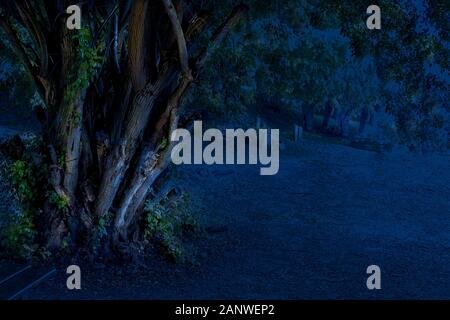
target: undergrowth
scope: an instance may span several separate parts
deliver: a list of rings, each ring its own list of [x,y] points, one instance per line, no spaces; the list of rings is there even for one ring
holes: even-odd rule
[[[164,197],[146,201],[145,209],[145,226],[144,235],[146,239],[158,245],[166,256],[178,262],[187,262],[191,263],[195,262],[195,249],[186,241],[189,236],[201,230],[197,208],[186,193],[182,193],[174,198]]]

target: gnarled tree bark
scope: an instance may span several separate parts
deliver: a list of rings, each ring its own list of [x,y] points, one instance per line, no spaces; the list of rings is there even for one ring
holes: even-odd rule
[[[214,12],[181,0],[104,0],[98,5],[93,0],[82,3],[70,0],[50,1],[19,0],[0,4],[0,27],[35,83],[45,105],[44,128],[50,163],[50,185],[59,197],[69,199],[69,213],[62,216],[47,211],[45,218],[47,229],[41,232],[48,245],[59,247],[66,232],[80,232],[80,236],[71,234],[78,242],[82,237],[88,243],[89,235],[83,236],[81,230],[88,233],[96,222],[112,213],[114,217],[110,223],[110,242],[129,241],[131,224],[137,220],[151,187],[170,163],[170,135],[178,125],[179,109],[184,96],[195,81],[211,52],[239,20],[247,9],[245,5],[237,5],[212,34],[208,43],[202,49],[199,35],[212,27],[209,21]],[[104,41],[106,48],[98,54],[102,61],[95,76],[79,74],[77,63],[94,63],[78,50],[77,30],[69,30],[65,27],[66,9],[71,4],[83,5],[83,28],[89,31],[92,50]],[[81,77],[90,77],[85,86],[73,92],[72,80]],[[27,33],[26,40],[19,36],[19,27]]]

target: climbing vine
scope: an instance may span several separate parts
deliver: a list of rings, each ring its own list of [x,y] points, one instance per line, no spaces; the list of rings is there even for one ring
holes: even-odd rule
[[[72,68],[70,81],[68,86],[66,98],[70,101],[74,100],[79,92],[88,87],[90,81],[92,81],[96,76],[102,65],[104,58],[102,54],[105,48],[105,44],[104,41],[100,41],[98,45],[94,47],[92,44],[92,36],[90,30],[87,28],[83,28],[76,31],[72,37],[72,41],[76,43],[75,47],[76,55]],[[76,114],[72,116],[74,122],[81,122],[80,116]]]

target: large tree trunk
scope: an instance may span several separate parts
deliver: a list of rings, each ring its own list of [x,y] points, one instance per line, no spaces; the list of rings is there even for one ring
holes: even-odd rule
[[[87,244],[92,236],[94,225],[112,215],[112,219],[107,221],[110,238],[105,241],[117,247],[118,242],[130,241],[130,227],[138,218],[151,187],[170,163],[171,145],[166,146],[163,142],[169,140],[171,131],[177,127],[179,108],[184,96],[200,72],[211,51],[238,21],[247,8],[243,5],[236,6],[213,33],[208,44],[202,50],[196,42],[199,34],[209,28],[209,15],[183,0],[138,0],[132,1],[104,0],[108,4],[96,7],[94,1],[88,1],[83,8],[84,35],[91,35],[86,39],[79,39],[77,30],[68,30],[65,26],[65,8],[79,1],[34,1],[21,0],[0,6],[8,12],[10,17],[0,17],[0,26],[35,82],[37,89],[45,103],[44,138],[47,146],[50,169],[49,183],[54,192],[68,203],[69,211],[64,215],[58,214],[51,205],[43,204],[45,213],[40,224],[44,226],[40,236],[48,247],[60,247],[63,240],[70,233],[74,242]],[[17,24],[27,31],[32,42],[32,50],[19,38]],[[95,54],[102,60],[98,68],[90,68],[100,60],[83,60]],[[99,45],[102,41],[107,45],[104,50]],[[79,51],[90,50],[88,55]],[[83,82],[76,79],[88,79]]]

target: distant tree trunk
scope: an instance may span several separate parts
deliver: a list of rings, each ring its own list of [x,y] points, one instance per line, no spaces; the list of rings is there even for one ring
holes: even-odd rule
[[[341,109],[339,113],[338,112],[338,116],[337,120],[339,128],[337,129],[339,130],[338,134],[343,137],[347,137],[349,133],[349,129],[350,115],[351,114],[350,110],[346,109]]]
[[[45,104],[44,138],[47,146],[50,169],[49,181],[54,192],[68,203],[69,213],[62,215],[48,203],[42,206],[46,208],[41,225],[40,236],[49,248],[61,247],[64,238],[70,233],[74,242],[87,244],[93,233],[93,227],[103,220],[109,232],[106,242],[117,248],[120,242],[130,242],[133,222],[137,221],[150,188],[169,164],[171,146],[169,142],[171,131],[177,127],[179,108],[183,98],[201,71],[211,52],[248,9],[243,5],[236,6],[221,24],[217,25],[205,47],[200,47],[198,41],[200,33],[209,34],[211,14],[187,1],[177,0],[126,0],[105,0],[98,7],[94,1],[83,2],[83,30],[68,30],[65,26],[65,9],[72,4],[79,4],[79,1],[18,0],[0,4],[8,15],[0,17],[0,26],[34,82]],[[30,48],[20,35],[16,25],[22,25],[32,43]]]
[[[303,128],[308,131],[312,131],[313,130],[314,122],[314,105],[312,104],[307,104],[302,107],[303,124]]]
[[[368,124],[371,125],[375,124],[374,123],[374,110],[369,110]]]
[[[325,105],[325,109],[323,115],[322,129],[325,131],[328,129],[329,121],[333,112],[333,107],[330,101],[327,101]]]
[[[364,131],[367,123],[369,119],[370,113],[369,114],[369,109],[366,105],[361,111],[359,127],[359,134],[362,134]]]

